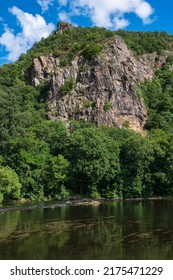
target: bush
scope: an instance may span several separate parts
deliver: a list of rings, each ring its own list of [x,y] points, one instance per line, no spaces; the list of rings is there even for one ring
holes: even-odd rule
[[[166,60],[166,63],[169,63],[171,66],[173,63],[173,56],[169,56]]]
[[[125,120],[122,126],[124,126],[122,127],[128,129],[130,124],[129,125],[129,121],[126,120],[126,122]]]
[[[74,87],[75,85],[75,81],[72,79],[68,79],[70,80],[65,80],[64,84],[60,87],[60,93],[61,97],[65,95],[71,91]]]
[[[106,112],[110,110],[111,108],[111,104],[107,101],[106,101],[103,107],[103,110]]]
[[[95,103],[91,100],[88,100],[87,104],[87,108],[92,108],[94,104]]]
[[[63,67],[68,65],[68,63],[67,59],[62,59],[60,62],[60,66]]]
[[[87,45],[86,46],[83,51],[83,53],[84,57],[88,59],[88,60],[92,60],[94,58],[100,53],[102,48],[100,44],[92,43],[91,43]]]

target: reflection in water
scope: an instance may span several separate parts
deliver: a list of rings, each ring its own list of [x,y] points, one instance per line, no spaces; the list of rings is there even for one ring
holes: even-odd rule
[[[0,259],[109,259],[173,259],[173,225],[172,220],[173,200],[150,200],[148,201],[105,202],[97,206],[90,205],[51,207],[36,207],[34,206],[26,208],[24,212],[18,208],[16,212],[13,206],[13,211],[0,208]]]

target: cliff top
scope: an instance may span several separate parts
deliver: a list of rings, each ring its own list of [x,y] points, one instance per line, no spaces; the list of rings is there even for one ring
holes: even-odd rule
[[[57,26],[58,28],[58,30],[57,31],[62,34],[63,32],[69,29],[73,29],[76,28],[72,25],[66,22],[58,22]]]

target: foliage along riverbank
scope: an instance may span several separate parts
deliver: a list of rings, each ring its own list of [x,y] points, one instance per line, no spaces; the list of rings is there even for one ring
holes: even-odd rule
[[[128,129],[128,123],[121,129],[102,127],[96,127],[89,123],[71,121],[68,128],[59,121],[50,121],[46,119],[44,88],[40,86],[34,88],[28,85],[24,78],[24,71],[31,61],[38,44],[27,55],[22,55],[18,62],[11,65],[5,65],[0,68],[0,155],[0,201],[11,199],[48,200],[56,199],[61,200],[76,196],[94,198],[129,198],[159,196],[173,196],[173,190],[173,72],[171,68],[173,60],[171,56],[161,68],[156,70],[154,80],[147,81],[140,85],[139,92],[140,97],[144,99],[148,110],[148,120],[145,128],[147,132],[145,137]],[[131,42],[132,35],[140,37],[137,48],[141,45],[144,51],[148,40],[141,40],[142,36],[150,36],[152,35],[133,33],[130,38],[126,41]],[[152,34],[156,38],[159,34]],[[161,37],[166,35],[161,33]],[[41,45],[45,43],[41,41]]]
[[[54,122],[44,121],[39,124],[39,129],[34,133],[29,128],[27,140],[24,136],[10,141],[12,149],[6,150],[6,154],[2,159],[0,171],[1,181],[0,189],[5,199],[13,199],[28,198],[32,200],[37,200],[68,199],[73,196],[78,195],[82,197],[99,198],[122,198],[158,196],[172,195],[173,191],[172,160],[172,151],[173,147],[172,134],[170,134],[158,129],[154,130],[144,137],[127,129],[97,128],[90,124],[78,123],[72,125],[73,129],[70,133],[61,122]]]

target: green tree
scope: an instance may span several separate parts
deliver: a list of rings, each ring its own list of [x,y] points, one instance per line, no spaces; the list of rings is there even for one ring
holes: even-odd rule
[[[0,169],[0,201],[10,199],[18,199],[20,198],[20,194],[21,184],[20,184],[18,176],[15,171],[10,168],[9,166],[4,166],[6,167],[1,166]]]
[[[118,180],[120,171],[119,156],[119,149],[117,143],[107,136],[103,131],[98,128],[87,128],[79,129],[75,131],[70,135],[68,143],[65,149],[65,154],[66,158],[70,161],[71,165],[71,175],[70,184],[76,194],[87,195],[92,196],[95,194],[105,195],[106,190],[110,190],[115,192],[117,196],[120,195],[118,187]]]
[[[54,157],[51,158],[50,162],[48,162],[48,164],[44,169],[42,175],[44,183],[44,192],[45,196],[50,198],[53,199],[65,199],[69,198],[69,193],[68,189],[66,189],[65,184],[68,180],[69,164],[68,160],[64,158],[65,157],[60,154],[58,156]]]
[[[149,136],[149,137],[154,143],[154,147],[155,151],[153,164],[150,168],[150,173],[151,175],[153,192],[157,195],[164,196],[172,195],[173,193],[173,156],[172,158],[173,150],[173,145],[172,134],[165,133],[165,132],[159,129],[155,129],[157,130],[152,130],[152,132]]]
[[[27,131],[23,136],[17,137],[9,142],[8,158],[6,158],[6,161],[10,167],[16,171],[19,174],[22,185],[21,192],[24,197],[29,198],[33,200],[37,200],[44,199],[43,185],[41,175],[43,169],[50,157],[50,151],[47,143],[39,139],[35,133],[31,131]]]

